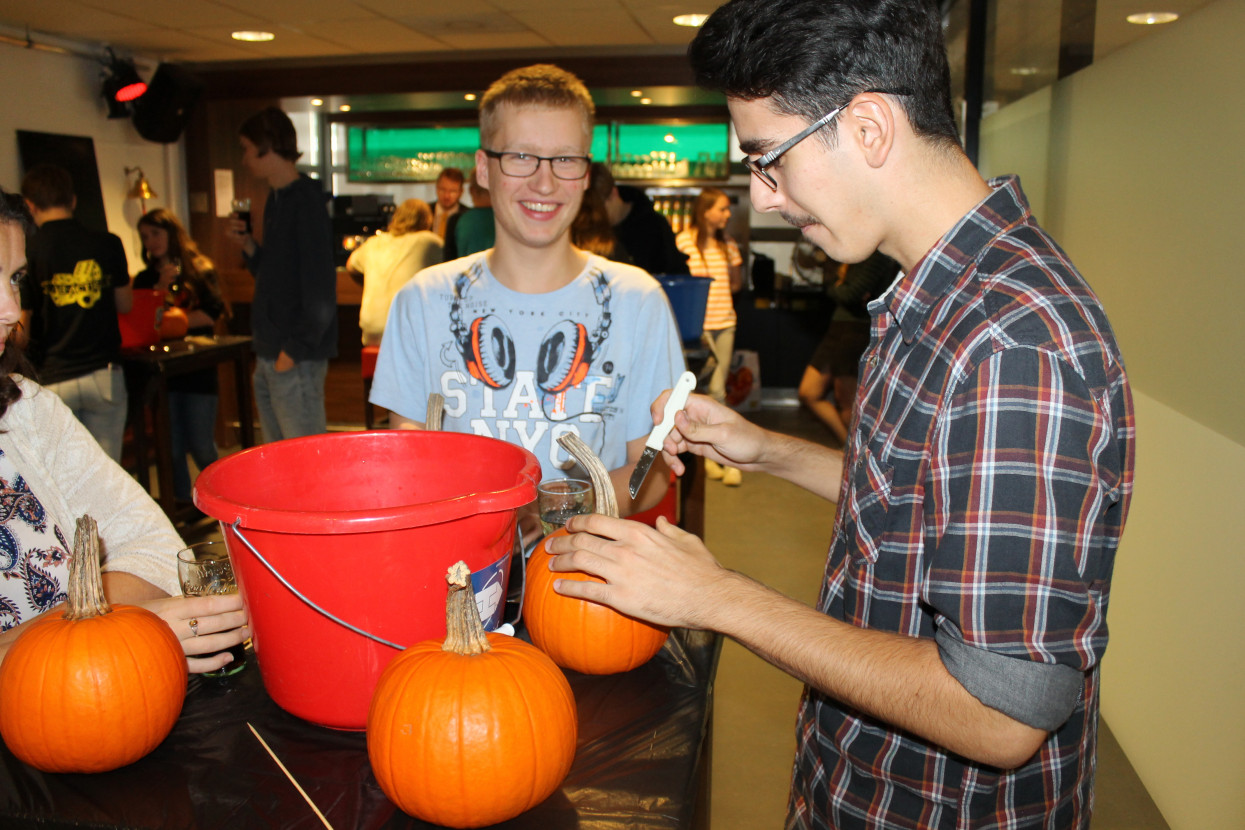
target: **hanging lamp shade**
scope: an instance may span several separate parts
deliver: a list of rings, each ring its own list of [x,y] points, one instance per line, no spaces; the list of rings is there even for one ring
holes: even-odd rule
[[[145,200],[158,198],[158,194],[151,188],[149,183],[142,172],[140,168],[133,168],[138,170],[138,178],[130,189],[127,194],[127,198]]]

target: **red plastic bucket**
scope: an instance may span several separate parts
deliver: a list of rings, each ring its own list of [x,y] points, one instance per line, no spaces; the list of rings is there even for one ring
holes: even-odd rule
[[[221,523],[249,620],[265,689],[279,706],[304,720],[339,729],[364,729],[371,696],[381,672],[399,652],[355,632],[317,611],[292,591],[353,626],[402,647],[444,635],[445,572],[462,558],[473,571],[499,576],[502,595],[515,538],[518,508],[534,500],[540,473],[538,460],[527,450],[495,439],[458,433],[392,430],[320,435],[271,443],[228,456],[208,466],[195,482],[194,503]],[[248,543],[286,580],[288,588],[255,556]]]
[[[131,311],[123,314],[118,313],[118,324],[122,339],[122,348],[135,348],[152,345],[159,342],[160,336],[156,326],[156,313],[163,305],[166,291],[151,289],[140,289],[132,291],[133,303]]]

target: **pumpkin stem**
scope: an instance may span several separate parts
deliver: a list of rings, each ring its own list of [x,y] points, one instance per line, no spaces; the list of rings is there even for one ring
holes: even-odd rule
[[[462,560],[449,569],[447,576],[449,590],[446,606],[446,637],[441,649],[463,655],[481,654],[491,650],[482,624],[471,583],[469,567]]]
[[[619,516],[617,499],[609,472],[600,460],[580,437],[572,432],[558,437],[558,443],[572,455],[588,474],[594,488],[596,512],[614,518]]]
[[[64,616],[66,620],[80,620],[101,616],[113,610],[104,596],[99,555],[99,538],[96,521],[87,514],[77,520],[73,548],[69,561],[67,595],[67,609]]]
[[[440,431],[442,428],[444,405],[444,399],[441,394],[434,392],[429,395],[427,406],[425,425],[425,430],[430,431]]]

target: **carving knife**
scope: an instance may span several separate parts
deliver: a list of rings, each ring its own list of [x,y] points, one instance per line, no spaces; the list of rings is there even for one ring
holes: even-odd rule
[[[665,439],[673,427],[675,414],[685,406],[688,396],[696,384],[696,376],[686,370],[678,379],[666,403],[661,422],[654,427],[647,441],[642,455],[630,477],[628,487],[631,497],[635,498],[656,456],[660,453]]]

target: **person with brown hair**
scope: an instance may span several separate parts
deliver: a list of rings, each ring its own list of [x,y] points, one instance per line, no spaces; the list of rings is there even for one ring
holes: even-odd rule
[[[33,167],[22,180],[22,194],[39,230],[30,242],[30,278],[23,282],[23,331],[31,358],[42,382],[59,395],[114,461],[121,458],[127,411],[127,394],[119,358],[121,338],[117,314],[130,311],[132,303],[128,266],[120,238],[110,233],[88,229],[74,218],[77,200],[72,179],[67,169],[44,163]]]
[[[732,360],[736,326],[736,316],[733,305],[733,295],[743,288],[742,258],[736,242],[725,232],[731,213],[729,196],[718,188],[706,187],[698,195],[693,206],[692,223],[675,237],[678,250],[688,257],[688,266],[692,275],[711,278],[703,327],[702,342],[709,351],[709,358],[701,372],[702,378],[708,373],[708,395],[720,403],[725,401],[727,380]],[[737,467],[720,465],[711,458],[705,461],[706,478],[723,481],[726,486],[738,486],[742,481],[742,473]]]
[[[575,433],[592,448],[610,471],[621,512],[628,514],[656,505],[669,486],[668,470],[653,470],[633,502],[626,486],[651,430],[647,405],[683,371],[682,350],[673,316],[661,285],[640,269],[591,254],[572,245],[571,230],[587,187],[594,106],[585,86],[572,74],[550,64],[511,70],[489,88],[481,99],[477,178],[490,192],[495,228],[493,248],[426,269],[395,295],[377,362],[370,400],[390,411],[391,425],[422,429],[429,393],[440,393],[445,399],[443,428],[489,436],[523,445],[539,458],[545,477],[567,476],[575,463],[556,442],[561,433]]]
[[[253,376],[256,402],[265,442],[321,433],[327,429],[324,389],[329,360],[337,355],[337,301],[332,229],[322,185],[297,170],[297,134],[288,116],[277,107],[269,107],[248,118],[238,130],[243,164],[250,174],[269,183],[270,189],[262,215],[262,245],[256,240],[248,223],[235,216],[230,225],[230,234],[241,245],[247,266],[257,281],[251,310],[251,330],[257,362]]]
[[[463,171],[453,167],[446,167],[439,173],[435,186],[437,199],[433,206],[432,231],[444,241],[447,237],[449,221],[466,209],[460,201],[464,190],[465,178]]]
[[[143,246],[142,257],[147,267],[133,278],[132,289],[137,290],[155,289],[165,292],[164,315],[179,313],[186,317],[186,334],[194,336],[213,336],[217,322],[227,313],[213,263],[199,249],[184,227],[170,210],[157,208],[141,216],[137,224]],[[218,399],[218,376],[214,368],[171,377],[168,382],[170,430],[175,499],[184,502],[191,501],[191,480],[187,458],[188,452],[200,471],[218,458],[215,434]]]
[[[175,553],[185,546],[163,512],[130,475],[109,458],[57,395],[28,378],[31,371],[15,335],[21,316],[19,293],[27,274],[26,238],[33,224],[19,197],[0,190],[0,286],[0,380],[0,501],[11,508],[0,513],[0,661],[29,622],[65,602],[69,560],[76,520],[87,513],[97,521],[101,542],[104,597],[110,602],[140,605],[160,616],[179,639],[191,673],[218,671],[232,659],[227,650],[251,636],[239,594],[188,598],[180,596]]]
[[[369,238],[351,253],[346,266],[351,277],[364,286],[360,309],[360,322],[363,346],[377,346],[381,343],[393,295],[421,270],[442,260],[442,241],[431,229],[432,213],[428,204],[421,199],[407,199],[395,210],[386,229]]]

